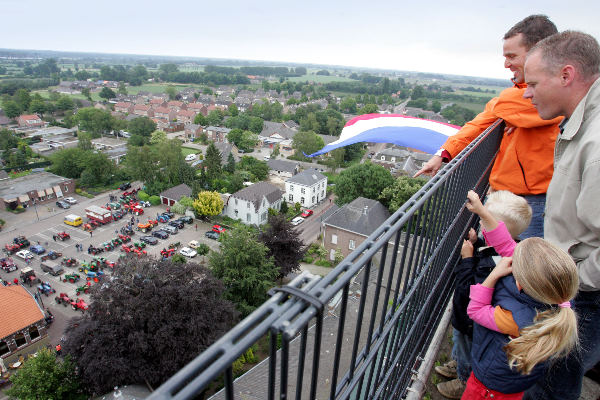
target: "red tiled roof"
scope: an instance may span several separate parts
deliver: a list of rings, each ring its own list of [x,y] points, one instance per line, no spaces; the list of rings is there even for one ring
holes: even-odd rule
[[[176,106],[181,107],[183,104],[183,102],[179,101],[169,101],[168,104],[168,106]]]
[[[161,113],[168,114],[172,111],[171,110],[165,107],[159,107],[155,109],[155,113]]]
[[[5,286],[0,285],[0,338],[4,338],[15,332],[20,330],[44,318],[44,314],[37,304],[33,297],[21,285]]]
[[[132,105],[129,103],[123,102],[119,102],[115,104],[115,108],[119,107],[120,108],[128,108]]]
[[[154,98],[150,100],[150,103],[153,104],[160,104],[164,102],[164,100],[160,98]]]
[[[22,115],[19,117],[23,120],[40,120],[40,117],[36,115]]]
[[[189,103],[188,105],[188,109],[197,109],[199,110],[204,107],[204,105],[200,103]]]
[[[194,117],[195,117],[197,113],[193,111],[186,110],[182,110],[177,113],[177,116]]]
[[[141,104],[136,104],[134,107],[135,110],[139,110],[148,111],[150,108],[150,106]]]

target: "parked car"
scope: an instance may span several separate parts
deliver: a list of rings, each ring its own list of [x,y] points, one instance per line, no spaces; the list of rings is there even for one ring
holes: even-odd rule
[[[153,231],[152,234],[152,236],[162,239],[166,239],[169,237],[169,233],[164,230],[160,229],[162,230]]]
[[[193,240],[188,243],[188,247],[195,249],[199,247],[201,243],[196,240]]]
[[[71,197],[67,197],[63,199],[63,201],[71,205],[73,205],[77,203],[77,200],[75,198]]]
[[[182,255],[186,257],[192,258],[196,256],[197,254],[196,250],[192,249],[188,247],[184,247],[178,252]]]
[[[208,231],[204,233],[206,237],[214,240],[218,240],[220,236],[220,234],[214,231]]]
[[[174,226],[169,225],[165,225],[161,227],[161,229],[167,232],[172,235],[178,233],[178,228]]]
[[[56,205],[60,208],[64,209],[68,209],[70,208],[70,204],[67,203],[67,202],[60,200],[58,201],[56,201]]]
[[[197,159],[198,158],[196,154],[189,154],[185,157],[185,161],[193,161]]]
[[[179,229],[183,229],[185,225],[184,222],[183,222],[179,220],[173,220],[168,222],[168,225],[176,227]]]
[[[45,251],[46,251],[44,247],[38,244],[30,246],[30,251],[38,255],[45,253]]]
[[[227,230],[221,226],[217,224],[215,224],[214,226],[213,224],[212,231],[213,231],[220,234],[221,233],[223,233]]]
[[[293,225],[296,226],[303,222],[304,220],[304,218],[302,217],[297,217],[295,218],[291,221],[292,226]]]
[[[193,218],[189,216],[183,216],[178,219],[179,220],[187,224],[189,224],[193,223]]]
[[[130,188],[131,188],[131,183],[127,182],[123,183],[119,186],[120,191],[121,190],[126,190]]]
[[[16,256],[25,260],[34,258],[34,254],[31,251],[27,250],[20,250],[15,254]]]
[[[307,209],[302,212],[301,217],[306,218],[312,215],[313,214],[313,210]]]
[[[146,235],[148,236],[144,236],[140,237],[140,241],[151,245],[155,245],[159,242],[158,241],[155,237]]]
[[[166,211],[161,214],[164,215],[168,217],[169,219],[173,219],[174,217],[174,213],[172,212],[168,212]]]

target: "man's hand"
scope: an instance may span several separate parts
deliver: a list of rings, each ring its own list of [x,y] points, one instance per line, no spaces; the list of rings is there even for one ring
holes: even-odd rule
[[[474,249],[473,244],[468,240],[464,240],[462,245],[461,252],[461,256],[463,259],[473,257]]]
[[[480,199],[477,193],[476,193],[472,190],[470,190],[467,195],[467,200],[466,206],[468,210],[476,214],[481,216],[481,214],[484,210],[484,207],[480,200]]]
[[[434,155],[419,171],[417,171],[413,177],[417,177],[423,174],[429,175],[431,176],[435,176],[441,167],[443,160],[441,156]]]

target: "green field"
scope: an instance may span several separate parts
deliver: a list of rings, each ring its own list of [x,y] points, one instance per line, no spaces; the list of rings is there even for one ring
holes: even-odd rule
[[[356,81],[345,77],[333,76],[318,75],[312,74],[308,74],[298,77],[293,77],[287,78],[293,82],[299,82],[312,81],[316,83],[327,83],[337,81]]]
[[[190,154],[196,154],[201,153],[201,150],[193,148],[185,147],[182,146],[181,150],[184,157]]]

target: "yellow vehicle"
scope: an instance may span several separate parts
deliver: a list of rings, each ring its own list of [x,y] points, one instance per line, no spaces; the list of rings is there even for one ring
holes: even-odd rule
[[[70,215],[66,215],[64,219],[64,223],[68,225],[75,226],[75,227],[80,226],[83,222],[82,218],[77,215],[71,214]]]

